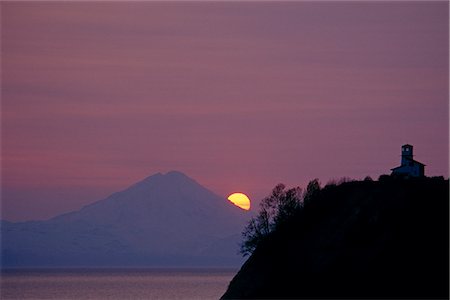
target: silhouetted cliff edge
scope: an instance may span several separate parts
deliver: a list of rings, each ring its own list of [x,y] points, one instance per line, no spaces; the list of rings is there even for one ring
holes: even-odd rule
[[[442,178],[400,179],[383,176],[380,181],[368,181],[349,182],[323,188],[284,226],[276,230],[261,242],[233,279],[223,297],[224,299],[249,298],[417,298],[449,298],[449,181]]]

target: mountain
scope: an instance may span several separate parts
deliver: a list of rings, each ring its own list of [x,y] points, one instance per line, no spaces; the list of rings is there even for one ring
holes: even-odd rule
[[[442,178],[415,178],[405,179],[382,176],[379,181],[368,180],[327,186],[318,191],[283,227],[279,227],[258,244],[255,250],[229,285],[222,299],[330,299],[388,299],[449,299],[449,181]]]
[[[48,266],[239,266],[243,259],[237,254],[240,234],[248,217],[245,211],[238,208],[225,199],[213,193],[182,173],[173,171],[163,175],[159,173],[146,178],[124,190],[73,212],[57,216],[47,221],[13,222],[2,221],[1,225],[2,239],[2,267]]]

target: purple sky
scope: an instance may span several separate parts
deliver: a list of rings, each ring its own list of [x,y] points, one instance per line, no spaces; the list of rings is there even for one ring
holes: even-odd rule
[[[2,36],[2,218],[10,220],[42,219],[75,209],[106,196],[154,173],[180,170],[222,196],[238,191],[246,193],[255,200],[267,195],[276,183],[305,186],[309,180],[318,177],[322,183],[345,176],[358,179],[369,175],[375,178],[400,164],[400,146],[405,143],[414,144],[416,159],[427,165],[426,175],[448,175],[449,60],[448,2],[305,2],[293,3],[255,2],[232,3],[81,2],[61,3],[1,2]]]

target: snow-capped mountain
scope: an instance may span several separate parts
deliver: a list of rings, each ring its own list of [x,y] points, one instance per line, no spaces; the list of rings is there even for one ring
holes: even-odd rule
[[[248,216],[246,212],[238,208],[225,199],[213,193],[182,173],[173,171],[166,174],[159,173],[146,178],[124,190],[76,211],[58,216],[46,221],[35,221],[14,223],[3,221],[1,225],[2,239],[2,267],[23,266],[237,266],[243,261],[238,254],[238,242]]]

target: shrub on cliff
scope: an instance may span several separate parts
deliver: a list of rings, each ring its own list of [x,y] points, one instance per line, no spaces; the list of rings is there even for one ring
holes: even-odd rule
[[[287,190],[285,184],[279,184],[275,186],[270,195],[262,200],[260,204],[260,210],[258,215],[250,220],[248,224],[242,233],[243,239],[240,252],[245,256],[251,254],[256,248],[269,234],[290,221],[303,207],[303,205],[308,203],[320,190],[320,184],[317,178],[310,181],[304,194],[299,186]]]

